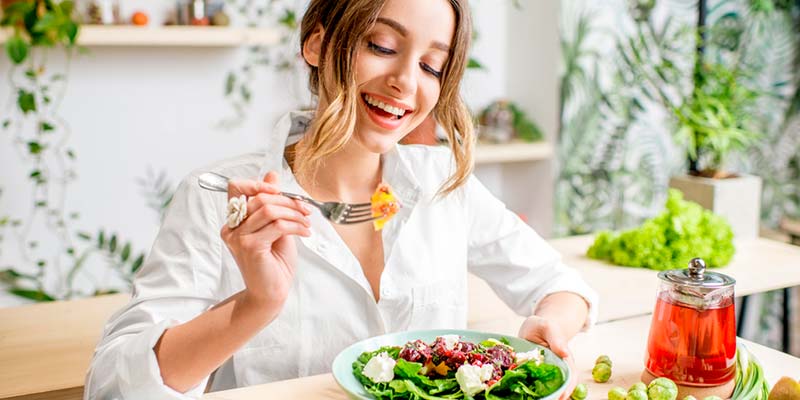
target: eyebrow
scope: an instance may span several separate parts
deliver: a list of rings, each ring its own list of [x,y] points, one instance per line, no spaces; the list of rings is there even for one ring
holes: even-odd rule
[[[408,34],[408,29],[398,22],[392,19],[387,18],[383,17],[378,17],[376,22],[381,23],[388,26],[398,32],[401,36],[406,37]],[[432,47],[450,53],[450,47],[442,42],[436,41],[432,41]]]

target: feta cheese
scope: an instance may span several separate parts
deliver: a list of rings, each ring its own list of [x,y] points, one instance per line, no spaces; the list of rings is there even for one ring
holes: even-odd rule
[[[363,370],[363,374],[375,383],[388,382],[394,379],[394,374],[393,370],[397,362],[389,356],[387,352],[383,352],[375,356],[374,356],[368,361]]]
[[[486,389],[487,385],[486,382],[491,379],[494,371],[494,366],[491,364],[486,364],[480,367],[467,364],[463,364],[457,371],[455,375],[457,381],[462,391],[467,395],[472,396]]]
[[[448,350],[453,350],[460,340],[460,336],[458,335],[444,335],[440,337],[444,340],[445,348]]]
[[[530,360],[535,360],[535,364],[537,365],[541,364],[544,360],[543,354],[541,350],[536,349],[526,352],[516,353],[516,362],[518,365],[526,362]]]

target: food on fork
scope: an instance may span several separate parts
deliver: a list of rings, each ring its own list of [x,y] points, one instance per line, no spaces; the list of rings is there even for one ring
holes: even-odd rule
[[[371,198],[371,209],[373,217],[380,217],[373,221],[373,226],[376,231],[381,230],[386,223],[398,212],[401,206],[399,201],[394,195],[389,185],[385,183],[380,183]]]

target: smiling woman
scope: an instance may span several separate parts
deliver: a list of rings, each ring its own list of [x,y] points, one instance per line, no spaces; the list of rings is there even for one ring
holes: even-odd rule
[[[493,196],[471,173],[473,137],[472,121],[459,95],[471,33],[467,0],[312,0],[302,23],[301,52],[310,69],[310,90],[319,96],[315,112],[289,114],[267,137],[267,152],[234,158],[196,171],[180,184],[153,247],[135,282],[132,303],[113,317],[95,354],[86,384],[86,398],[184,398],[201,395],[205,388],[219,390],[329,372],[335,355],[352,343],[375,336],[414,329],[466,328],[468,271],[484,279],[514,311],[527,317],[518,335],[546,346],[569,361],[566,341],[594,320],[596,295],[544,240]],[[323,202],[361,203],[389,184],[398,200],[388,199],[377,215],[397,214],[379,231],[370,224],[336,224],[281,192],[299,193]],[[447,133],[449,148],[397,144],[423,122],[434,119]],[[230,177],[227,198],[198,189],[198,175],[208,172]],[[224,223],[233,212],[237,223]]]

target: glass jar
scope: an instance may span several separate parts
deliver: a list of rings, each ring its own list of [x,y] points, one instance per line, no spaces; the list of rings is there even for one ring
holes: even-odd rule
[[[734,300],[734,279],[724,274],[705,271],[705,263],[698,257],[689,262],[689,269],[662,271],[657,275],[661,280],[651,326],[645,358],[645,367],[653,376],[670,378],[679,385],[704,387],[724,385],[735,378],[736,330]]]

